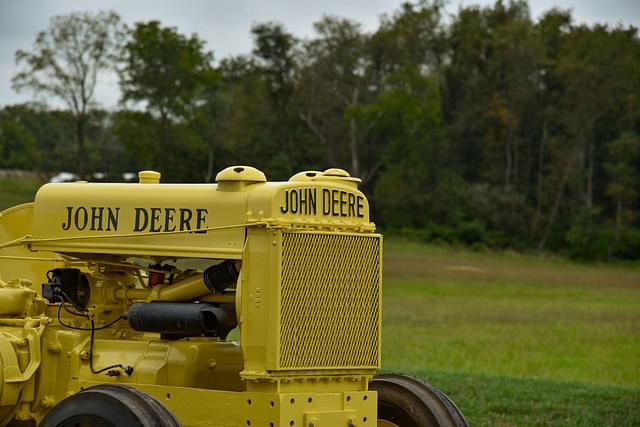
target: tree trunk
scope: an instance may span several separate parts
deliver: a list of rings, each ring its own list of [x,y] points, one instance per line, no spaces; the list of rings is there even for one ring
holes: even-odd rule
[[[78,150],[78,158],[77,173],[80,179],[84,179],[87,172],[86,165],[86,152],[85,145],[84,128],[86,119],[82,114],[76,118],[76,135]]]
[[[618,244],[621,235],[622,221],[622,201],[619,197],[616,202],[615,224],[614,239],[613,243],[609,242],[607,250],[607,255],[609,259],[612,258],[614,251]]]
[[[504,176],[505,178],[505,191],[510,187],[511,183],[510,179],[511,177],[512,160],[511,153],[511,145],[510,140],[508,137],[505,146],[505,156],[506,156]]]
[[[558,191],[556,195],[552,209],[550,213],[549,218],[542,237],[538,245],[538,251],[542,251],[544,248],[548,239],[551,229],[555,221],[557,214],[565,189],[567,183],[577,157],[574,153],[572,153],[564,172],[560,184]]]
[[[157,143],[154,150],[152,160],[152,169],[158,171],[162,169],[162,165],[160,159],[163,153],[169,153],[168,132],[168,118],[163,108],[160,108],[160,122],[158,128],[158,134]]]
[[[587,164],[587,173],[586,198],[586,206],[590,211],[593,207],[593,185],[594,163],[594,146],[593,141],[589,141],[587,145],[587,156],[586,160]]]
[[[518,138],[514,139],[512,144],[513,154],[512,178],[511,182],[513,186],[517,186],[518,182],[519,170],[519,155]]]
[[[537,190],[536,211],[539,217],[540,213],[541,215],[542,205],[543,184],[544,180],[544,158],[546,142],[548,135],[548,130],[546,120],[543,125],[543,132],[541,140],[539,145],[538,158]]]
[[[358,133],[357,124],[354,117],[352,115],[349,121],[349,128],[350,140],[349,145],[351,160],[351,172],[352,176],[360,177],[360,167],[358,148]],[[350,107],[354,107],[358,104],[359,100],[359,89],[355,88],[354,93],[353,91]]]
[[[357,126],[353,117],[351,117],[350,122],[350,144],[351,166],[351,172],[352,176],[360,177],[360,170],[357,139]]]
[[[207,170],[205,180],[205,182],[209,183],[212,182],[213,178],[213,167],[214,155],[212,146],[210,145],[208,148],[208,155]]]
[[[333,147],[333,145],[328,142],[327,138],[324,133],[313,120],[311,114],[308,115],[301,111],[299,111],[299,116],[319,141],[320,143],[326,147],[327,159],[331,167],[337,166],[336,157]]]

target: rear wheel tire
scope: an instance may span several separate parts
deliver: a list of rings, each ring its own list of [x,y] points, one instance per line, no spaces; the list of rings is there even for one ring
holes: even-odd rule
[[[151,427],[161,426],[174,427],[181,427],[180,421],[161,403],[152,396],[128,386],[119,384],[104,384],[86,389],[64,400],[50,411],[41,423],[39,427],[118,427],[122,426]]]
[[[436,388],[420,380],[405,375],[389,374],[383,374],[374,377],[370,384],[370,389],[378,392],[378,427],[469,427],[462,413],[451,400],[442,392]]]

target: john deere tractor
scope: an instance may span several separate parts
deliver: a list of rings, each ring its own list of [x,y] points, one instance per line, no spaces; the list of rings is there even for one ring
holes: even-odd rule
[[[162,184],[158,171],[139,172],[139,183],[48,183],[38,190],[34,201],[0,212],[0,426],[258,426],[267,427],[466,426],[464,416],[443,393],[418,380],[402,375],[375,375],[381,364],[382,272],[382,237],[370,220],[368,200],[358,188],[359,180],[340,169],[300,172],[285,182],[268,182],[261,171],[242,165],[221,170],[214,184]]]

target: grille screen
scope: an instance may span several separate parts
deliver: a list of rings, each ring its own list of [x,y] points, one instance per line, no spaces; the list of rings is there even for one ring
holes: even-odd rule
[[[380,241],[379,237],[296,233],[283,233],[282,258],[280,338],[280,368],[376,368],[379,364]]]

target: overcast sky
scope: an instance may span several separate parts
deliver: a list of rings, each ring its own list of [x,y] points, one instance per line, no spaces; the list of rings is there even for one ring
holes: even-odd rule
[[[177,27],[180,32],[188,34],[195,32],[204,40],[217,59],[233,54],[248,53],[251,49],[250,27],[256,22],[275,21],[283,23],[287,29],[299,37],[312,36],[312,23],[325,14],[337,15],[360,21],[365,29],[371,31],[376,28],[380,15],[393,12],[400,6],[402,0],[328,0],[312,2],[288,0],[185,0],[179,1],[157,0],[0,0],[0,106],[31,100],[32,94],[16,94],[11,87],[11,78],[17,70],[14,59],[15,50],[29,49],[37,32],[47,28],[50,17],[77,11],[115,10],[129,24],[139,21],[160,20],[164,25]],[[614,25],[619,24],[640,26],[640,0],[530,0],[529,4],[534,18],[554,6],[573,10],[574,19],[578,22],[604,22]],[[115,106],[119,95],[115,76],[106,76],[97,91],[97,100],[108,109]],[[448,9],[452,14],[461,4],[492,4],[493,0],[451,0]]]

